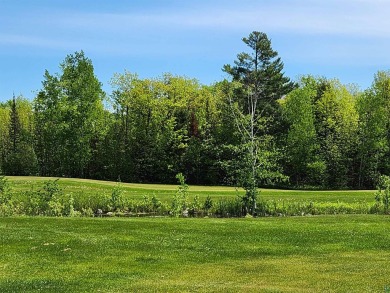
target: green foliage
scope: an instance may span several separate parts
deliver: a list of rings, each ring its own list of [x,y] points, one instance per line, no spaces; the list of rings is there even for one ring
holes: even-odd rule
[[[174,186],[148,185],[137,185],[132,189],[128,189],[129,184],[109,182],[80,181],[75,179],[47,180],[35,181],[27,180],[21,189],[20,185],[25,182],[11,177],[12,189],[8,192],[7,203],[0,204],[0,215],[5,216],[16,215],[72,217],[83,216],[94,216],[94,212],[100,216],[164,216],[173,215],[177,217],[184,215],[196,217],[208,216],[213,217],[243,217],[247,214],[241,198],[244,191],[236,191],[232,188],[212,187],[196,187],[190,192],[183,176],[178,175],[179,183],[174,198],[170,197]],[[263,190],[262,199],[257,203],[256,214],[260,216],[294,216],[332,214],[381,214],[388,213],[389,209],[385,208],[389,201],[385,186],[388,182],[384,180],[379,194],[374,202],[374,192],[350,191],[318,191],[276,190]],[[115,202],[121,204],[114,208],[112,194],[114,194]],[[179,207],[176,214],[172,214],[175,206]],[[3,181],[9,186],[9,181],[3,177]],[[96,212],[101,209],[101,214]],[[104,185],[107,189],[101,189]]]
[[[204,203],[203,208],[208,215],[209,210],[213,207],[213,202],[212,198],[208,195]]]
[[[118,182],[116,186],[114,188],[111,194],[110,207],[111,207],[110,210],[114,210],[114,211],[118,210],[122,210],[124,206],[123,191],[123,189],[120,182]]]
[[[159,211],[162,207],[163,205],[161,201],[157,198],[155,194],[153,194],[151,200],[151,206],[153,213],[155,213]]]
[[[9,183],[8,179],[3,176],[0,176],[0,216],[11,216],[14,212],[13,204],[12,200],[11,187]]]
[[[218,217],[241,217],[246,215],[247,214],[245,203],[243,205],[243,201],[242,198],[237,198],[233,199],[222,199],[215,202],[212,209],[213,214],[214,214]]]
[[[4,163],[4,169],[6,174],[11,175],[35,175],[38,173],[38,169],[37,165],[38,163],[36,155],[32,146],[24,143],[20,143],[17,150],[8,154]]]
[[[9,115],[10,110],[8,106],[5,104],[0,103],[0,174],[4,174],[4,162],[5,156],[7,152],[7,148],[9,143],[9,127],[10,113]]]
[[[371,87],[359,96],[357,108],[359,115],[359,139],[357,159],[359,164],[358,188],[369,187],[374,187],[379,178],[380,174],[390,174],[389,152],[390,148],[389,134],[389,121],[390,109],[389,105],[390,97],[390,71],[379,71],[375,76]]]
[[[379,179],[377,192],[375,194],[375,199],[376,203],[373,209],[381,213],[389,214],[390,212],[390,177],[385,175],[381,175]]]
[[[125,206],[125,211],[127,216],[137,216],[141,215],[148,216],[152,216],[159,215],[163,216],[167,215],[170,210],[170,205],[164,202],[161,202],[154,194],[151,198],[145,194],[141,200],[137,200],[133,199],[131,200],[127,200]]]
[[[229,65],[225,65],[223,70],[232,76],[234,82],[241,84],[240,90],[229,97],[233,115],[237,129],[241,138],[243,157],[239,158],[243,164],[240,184],[246,191],[243,202],[246,213],[255,214],[258,193],[257,189],[259,184],[259,174],[263,181],[269,180],[279,172],[274,172],[270,167],[272,160],[269,160],[274,149],[267,147],[267,142],[271,141],[269,134],[273,124],[275,115],[278,110],[278,105],[276,101],[295,87],[295,85],[289,78],[284,76],[283,71],[283,64],[277,52],[272,49],[271,42],[265,33],[254,31],[247,38],[243,38],[243,42],[250,48],[251,52],[238,54],[234,66]]]
[[[41,207],[42,207],[41,200],[39,193],[31,189],[32,190],[24,191],[21,198],[25,199],[21,202],[21,212],[26,215],[31,216],[43,215],[43,211]]]
[[[54,195],[47,203],[47,207],[44,207],[45,211],[44,210],[45,215],[59,217],[57,216],[62,216],[64,211],[64,206],[59,197],[58,197]],[[73,206],[72,209],[73,211]]]
[[[39,209],[41,213],[51,216],[61,216],[64,208],[63,202],[62,204],[61,199],[63,196],[63,192],[58,183],[59,179],[53,180],[55,181],[49,180],[44,182],[42,189],[38,191],[39,201],[38,206],[39,204]]]
[[[263,107],[275,106],[276,100],[292,90],[296,85],[290,79],[283,74],[283,63],[275,50],[272,50],[271,41],[265,33],[261,32],[253,31],[249,36],[242,39],[245,44],[252,50],[248,53],[244,52],[237,55],[237,59],[234,66],[225,65],[223,70],[232,76],[233,80],[241,83],[253,91],[262,107],[258,111],[264,111]]]
[[[327,167],[325,162],[323,161],[313,161],[315,162],[308,163],[306,167],[307,169],[305,173],[306,173],[308,182],[306,182],[310,185],[320,187],[324,187],[328,185],[326,185],[327,177]]]
[[[82,51],[66,56],[57,75],[45,72],[41,89],[32,103],[20,96],[0,104],[0,173],[8,175],[35,175],[113,180],[120,178],[125,182],[162,183],[175,183],[175,174],[183,173],[190,184],[217,185],[238,185],[246,190],[243,201],[246,211],[253,214],[256,210],[259,188],[270,187],[341,189],[356,188],[373,188],[381,175],[390,173],[390,71],[378,71],[371,86],[362,93],[356,87],[342,84],[337,80],[305,76],[300,79],[298,86],[283,74],[283,62],[271,45],[271,41],[265,33],[253,31],[243,41],[249,51],[238,54],[232,65],[225,65],[223,70],[231,76],[231,81],[226,80],[206,86],[191,78],[167,74],[154,78],[143,79],[133,73],[115,74],[111,83],[113,91],[107,104],[102,104],[107,95],[102,91],[102,85],[95,75],[92,62]],[[74,209],[79,212],[93,210],[128,212],[130,206],[144,206],[147,211],[146,203],[123,203],[110,192],[79,200],[75,198]],[[65,208],[66,203],[55,196],[50,204],[55,215]],[[149,202],[147,205],[159,210],[161,206]],[[177,215],[182,206],[174,206]],[[185,209],[191,207],[186,202]]]
[[[32,216],[52,216],[56,217],[67,216],[73,217],[79,214],[74,208],[74,204],[75,200],[71,194],[65,194],[59,185],[58,180],[48,180],[44,182],[43,186],[38,189],[34,189],[34,186],[31,185],[29,190],[25,190],[19,195],[15,195],[15,199],[13,202],[14,213],[17,214]]]
[[[185,182],[185,178],[183,174],[179,172],[176,176],[177,180],[179,181],[179,185],[176,192],[174,194],[171,206],[171,215],[175,217],[179,217],[187,208],[188,202],[187,204],[188,198],[188,191],[189,187]]]
[[[5,176],[0,176],[0,195],[6,197],[4,196],[8,196],[10,194],[11,188],[10,184],[8,180]],[[1,202],[6,202],[3,200],[1,200]]]
[[[375,213],[373,210],[373,206],[367,203],[363,202],[348,203],[342,202],[318,202],[296,201],[274,200],[268,201],[261,201],[258,206],[258,214],[262,216],[299,216],[322,215],[351,214],[366,214]]]
[[[83,177],[92,172],[92,163],[99,143],[101,139],[101,134],[104,130],[103,92],[100,83],[94,74],[94,69],[91,61],[81,51],[67,56],[61,66],[61,75],[53,76],[46,71],[42,89],[38,94],[34,102],[34,114],[36,123],[35,132],[37,138],[35,148],[39,160],[40,173],[44,175]]]
[[[54,197],[57,195],[59,195],[62,193],[62,189],[60,187],[58,183],[59,179],[55,179],[57,180],[51,180],[45,181],[42,189],[41,193],[43,200],[48,202],[49,201]]]
[[[285,170],[290,177],[292,183],[298,186],[314,186],[330,188],[347,188],[357,184],[353,178],[356,168],[356,162],[354,158],[356,154],[358,142],[358,125],[359,117],[356,105],[356,99],[351,89],[343,85],[338,81],[308,76],[301,79],[300,87],[291,92],[281,103],[283,108],[286,120],[289,126],[286,142]]]
[[[315,153],[318,148],[317,135],[315,127],[314,105],[313,102],[316,92],[315,79],[308,77],[301,80],[302,85],[298,88],[289,93],[285,100],[283,100],[283,108],[286,119],[290,126],[287,137],[287,145],[286,145],[288,165],[288,171],[292,181],[297,185],[301,185],[304,180],[307,175],[309,183],[313,182],[316,186],[319,183],[315,179],[317,172],[315,157]],[[319,178],[325,174],[319,174]]]
[[[33,129],[33,115],[31,103],[22,97],[14,98],[10,101],[9,112],[9,119],[6,124],[8,128],[8,137],[3,137],[3,147],[0,146],[0,150],[3,149],[3,161],[0,165],[4,169],[4,173],[8,175],[36,175],[38,171],[37,166],[37,158],[33,146],[33,134],[31,130]]]
[[[194,199],[193,200],[189,205],[189,215],[193,216],[197,216],[201,211],[202,207],[202,205],[201,203],[198,195],[195,195]]]
[[[346,87],[342,85],[337,81],[330,81],[327,88],[320,98],[316,102],[317,109],[316,113],[317,117],[317,132],[320,139],[320,148],[319,153],[326,163],[327,167],[327,180],[326,185],[332,188],[346,188],[351,185],[348,179],[353,167],[353,161],[349,159],[354,154],[357,142],[356,140],[357,134],[358,117],[355,105],[355,100]]]

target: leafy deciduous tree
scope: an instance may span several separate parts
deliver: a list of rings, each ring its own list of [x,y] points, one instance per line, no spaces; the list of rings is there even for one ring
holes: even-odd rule
[[[101,129],[104,125],[104,110],[102,102],[104,95],[100,83],[94,74],[94,69],[91,61],[81,51],[67,56],[61,66],[62,75],[52,76],[46,71],[42,89],[38,94],[34,104],[35,110],[37,141],[36,146],[42,174],[47,175],[82,177],[89,175],[89,165],[98,141],[101,140],[100,133]]]

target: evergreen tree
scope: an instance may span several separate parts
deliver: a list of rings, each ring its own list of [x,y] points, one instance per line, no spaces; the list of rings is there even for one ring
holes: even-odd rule
[[[16,99],[14,95],[10,105],[9,139],[8,148],[6,152],[4,166],[4,173],[8,175],[35,175],[37,172],[37,160],[32,144],[31,132],[32,122],[29,118],[31,115],[31,104],[27,101],[21,98]],[[25,118],[24,125],[22,125],[21,114],[24,114]],[[24,103],[27,107],[21,107]]]
[[[230,102],[233,107],[233,114],[242,139],[242,145],[244,148],[244,156],[241,160],[244,164],[243,168],[242,185],[246,189],[246,194],[243,199],[246,211],[255,214],[258,191],[259,179],[266,180],[270,177],[275,175],[275,172],[268,172],[268,168],[271,164],[265,162],[273,157],[267,155],[275,151],[272,141],[272,137],[268,136],[267,130],[270,126],[269,122],[274,120],[278,105],[276,101],[293,89],[296,85],[289,78],[284,76],[283,69],[284,66],[277,52],[272,49],[271,42],[265,33],[253,31],[248,38],[243,38],[243,42],[251,49],[250,53],[241,53],[237,55],[237,59],[234,66],[229,65],[225,65],[223,70],[232,76],[233,81],[239,85],[235,88],[235,95],[231,95]]]

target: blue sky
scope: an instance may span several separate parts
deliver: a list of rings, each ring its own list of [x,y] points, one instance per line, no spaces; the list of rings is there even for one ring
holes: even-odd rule
[[[369,87],[377,70],[390,70],[390,1],[382,0],[290,0],[240,0],[155,1],[147,0],[140,1],[72,0],[63,1],[47,0],[0,0],[0,102],[12,98],[13,93],[32,99],[40,88],[45,68],[51,73],[59,72],[59,65],[68,54],[81,50],[92,60],[97,75],[107,93],[111,92],[109,81],[115,73],[121,73],[125,70],[137,73],[143,78],[159,76],[166,72],[198,79],[202,84],[209,84],[227,77],[221,70],[223,64],[232,63],[238,53],[247,50],[240,39],[255,30],[267,33],[272,42],[273,48],[278,51],[285,65],[285,74],[296,81],[300,75],[309,74],[339,79],[344,83],[356,83],[363,89]]]

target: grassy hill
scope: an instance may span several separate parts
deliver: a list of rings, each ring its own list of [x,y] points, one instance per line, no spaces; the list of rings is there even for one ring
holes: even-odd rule
[[[266,200],[306,201],[325,202],[343,202],[347,203],[360,202],[374,202],[374,191],[370,190],[364,190],[320,191],[312,191],[269,189],[260,189],[260,197]],[[112,190],[117,184],[117,182],[104,181],[84,179],[64,178],[60,178],[59,184],[65,192],[72,193],[75,195],[90,196],[102,194],[110,194]],[[145,195],[150,196],[155,195],[161,200],[170,201],[177,187],[176,185],[149,184],[121,183],[121,187],[125,196],[129,198],[140,199]],[[239,194],[243,194],[244,190],[237,190],[233,187],[219,186],[190,186],[189,191],[191,197],[198,195],[200,199],[204,199],[208,196],[215,198],[234,198]],[[7,176],[11,183],[15,192],[23,191],[42,186],[44,181],[58,179],[51,177],[31,177]]]

